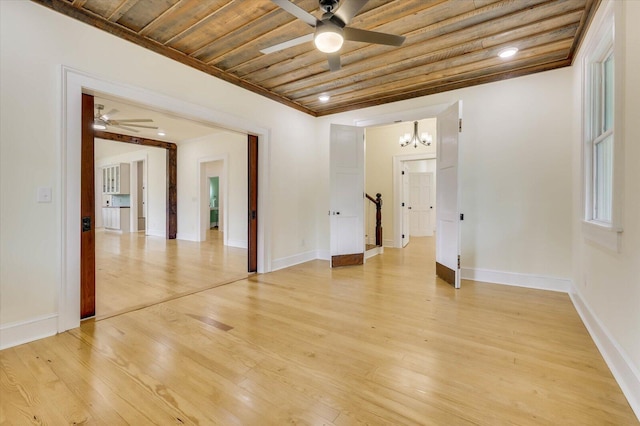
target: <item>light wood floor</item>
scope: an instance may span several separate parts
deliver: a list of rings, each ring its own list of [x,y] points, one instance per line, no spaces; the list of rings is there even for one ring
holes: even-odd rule
[[[222,234],[217,230],[209,230],[206,242],[196,242],[176,240],[168,240],[160,237],[146,236],[142,233],[132,233],[122,234],[105,231],[96,231],[96,315],[98,319],[168,300],[183,295],[206,289],[247,277],[247,250],[224,246]]]
[[[84,322],[79,329],[0,352],[0,424],[145,424],[258,425],[310,424],[319,425],[469,425],[633,425],[638,423],[566,294],[466,282],[458,292],[434,277],[432,240],[413,238],[406,250],[388,249],[362,266],[330,270],[326,261],[314,261],[269,274],[260,275],[100,321]]]

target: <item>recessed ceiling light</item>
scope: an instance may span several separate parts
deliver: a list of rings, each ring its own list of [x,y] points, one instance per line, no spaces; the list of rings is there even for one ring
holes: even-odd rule
[[[329,101],[330,100],[330,96],[327,94],[321,94],[318,99],[320,100],[318,101],[325,103]]]
[[[166,136],[166,133],[163,131],[158,131],[157,134],[159,136]]]
[[[513,56],[518,52],[518,48],[512,47],[507,47],[509,48],[502,49],[498,54],[499,57],[505,59]]]

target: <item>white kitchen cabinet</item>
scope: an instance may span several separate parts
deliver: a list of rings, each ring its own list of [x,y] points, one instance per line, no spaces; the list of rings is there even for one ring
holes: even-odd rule
[[[105,207],[102,209],[103,221],[103,225],[105,229],[110,230],[114,230],[122,232],[130,232],[130,207]]]
[[[101,191],[105,194],[130,194],[130,166],[127,162],[118,164],[106,166],[102,168],[103,186]]]

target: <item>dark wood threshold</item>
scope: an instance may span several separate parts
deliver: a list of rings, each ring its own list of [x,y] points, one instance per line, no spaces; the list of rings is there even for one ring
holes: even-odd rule
[[[332,256],[331,261],[331,267],[351,266],[356,265],[362,265],[364,262],[364,253],[355,253],[357,254],[340,255]]]
[[[437,262],[436,263],[436,275],[443,280],[449,284],[455,287],[455,271]]]

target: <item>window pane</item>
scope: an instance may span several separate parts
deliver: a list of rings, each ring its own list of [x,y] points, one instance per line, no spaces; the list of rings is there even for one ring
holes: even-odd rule
[[[603,88],[604,92],[603,113],[603,132],[605,132],[611,128],[613,124],[613,100],[614,92],[613,88],[614,76],[614,59],[612,53],[605,61],[603,65]]]
[[[594,192],[593,196],[594,200],[594,219],[603,222],[610,223],[612,214],[612,192],[613,150],[613,136],[611,135],[595,144],[594,149]]]

